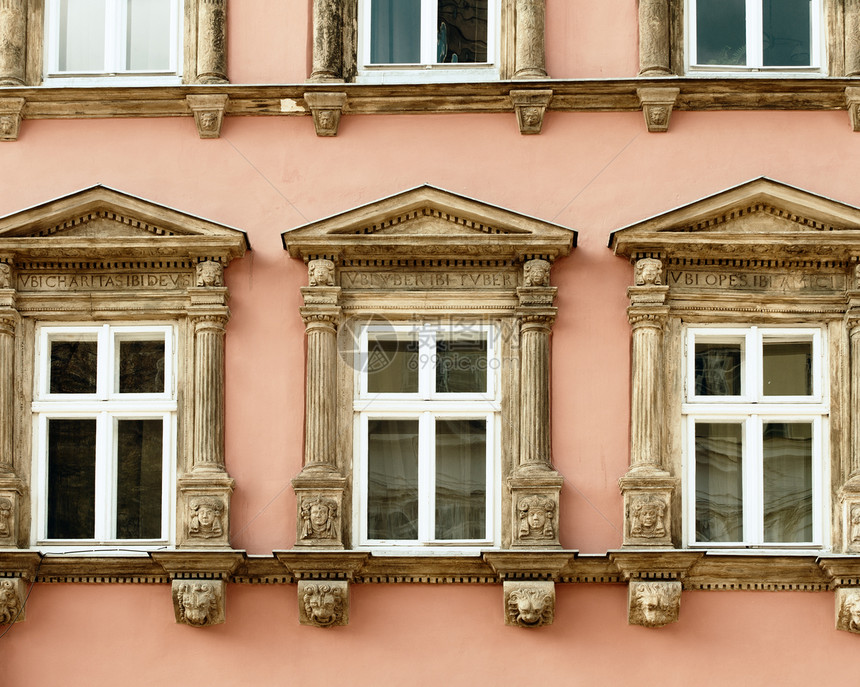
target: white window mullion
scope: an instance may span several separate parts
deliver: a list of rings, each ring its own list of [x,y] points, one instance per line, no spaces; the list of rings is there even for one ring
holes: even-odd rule
[[[419,503],[418,507],[419,517],[418,537],[420,541],[424,543],[432,541],[435,528],[435,429],[435,419],[432,413],[426,412],[421,415],[419,422]]]
[[[437,7],[438,3],[437,0],[422,0],[421,13],[421,30],[420,51],[421,63],[424,65],[429,65],[437,63]]]
[[[163,448],[162,465],[162,512],[161,537],[171,541],[170,530],[170,515],[173,511],[172,493],[175,482],[174,473],[172,466],[175,460],[175,443],[173,439],[174,431],[172,420],[172,414],[166,413],[162,415],[163,429],[163,435],[162,444]]]
[[[97,427],[96,432],[96,457],[95,480],[95,529],[94,536],[96,540],[103,541],[115,538],[114,526],[116,511],[115,475],[116,471],[113,458],[115,454],[115,420],[106,412],[102,412],[96,418]]]
[[[743,524],[744,528],[743,541],[752,545],[760,545],[763,541],[763,509],[764,497],[762,435],[762,424],[760,416],[754,414],[744,423],[742,457],[743,501]]]
[[[751,327],[744,338],[744,343],[741,353],[741,361],[743,380],[742,396],[744,402],[748,403],[760,400],[763,395],[761,361],[761,337],[757,327]]]
[[[486,465],[485,469],[486,481],[486,487],[485,508],[486,506],[484,537],[489,540],[493,539],[492,525],[495,520],[494,516],[495,510],[495,464],[494,457],[496,453],[495,449],[496,445],[495,438],[494,416],[489,413],[486,417]]]
[[[125,4],[126,0],[107,0],[105,10],[105,72],[112,74],[122,71],[122,56],[124,52],[123,37],[125,33],[122,29],[122,18],[125,14],[119,3]]]
[[[746,62],[748,67],[755,69],[761,68],[763,61],[763,31],[762,0],[746,0]]]
[[[824,424],[827,422],[821,417],[817,417],[812,420],[813,426],[811,483],[812,491],[812,538],[814,543],[819,544],[823,542],[823,530],[824,520],[822,516],[823,507],[822,500],[825,471],[826,448],[823,439]]]

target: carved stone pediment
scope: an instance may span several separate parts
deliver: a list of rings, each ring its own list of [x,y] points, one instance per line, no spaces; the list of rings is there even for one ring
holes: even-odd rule
[[[85,257],[88,261],[116,258],[215,258],[225,263],[236,257],[240,257],[249,246],[244,232],[100,185],[97,185],[0,218],[0,252],[20,260],[48,257],[59,258]]]
[[[766,178],[759,178],[613,232],[609,244],[617,254],[634,258],[656,255],[675,257],[721,257],[737,259],[771,259],[794,260],[813,259],[846,260],[860,251],[860,209]]]
[[[323,256],[337,256],[342,260],[398,257],[404,259],[428,258],[456,259],[470,254],[512,259],[528,256],[545,256],[551,259],[568,254],[576,243],[576,231],[427,185],[424,185],[354,209],[283,233],[284,246],[292,256],[307,259]]]

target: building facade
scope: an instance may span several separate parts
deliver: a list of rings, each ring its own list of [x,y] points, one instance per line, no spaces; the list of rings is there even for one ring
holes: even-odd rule
[[[340,680],[353,685],[524,682],[685,684],[849,682],[860,623],[860,201],[850,146],[860,144],[860,6],[847,0],[620,0],[598,3],[581,0],[0,0],[0,658],[3,685],[142,684],[188,680],[235,686]]]

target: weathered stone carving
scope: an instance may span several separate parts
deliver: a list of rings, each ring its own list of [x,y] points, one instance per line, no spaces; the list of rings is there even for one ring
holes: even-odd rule
[[[845,51],[844,60],[844,76],[851,77],[860,75],[860,3],[855,1],[851,2],[845,2],[844,11],[844,47]],[[838,74],[833,74],[833,76],[838,76]]]
[[[225,583],[219,580],[181,579],[172,581],[172,589],[176,622],[196,627],[202,627],[223,623],[225,619]]]
[[[657,259],[646,258],[635,261],[635,283],[637,286],[646,285],[662,285],[662,261]]]
[[[652,493],[631,494],[627,519],[630,537],[665,538],[667,529],[665,520],[668,509],[667,503],[660,497]]]
[[[547,78],[545,58],[545,0],[516,0],[516,19],[515,32],[516,38],[515,79],[538,79]]]
[[[845,92],[851,126],[853,131],[860,131],[860,87],[846,87]]]
[[[860,634],[860,588],[849,588],[840,588],[836,590],[836,629]]]
[[[308,262],[309,286],[335,286],[335,265],[333,261],[325,259],[316,259]]]
[[[228,82],[226,71],[227,64],[226,45],[226,12],[227,0],[198,0],[197,23],[197,72],[195,83],[202,84],[215,84]]]
[[[224,504],[220,499],[209,497],[193,498],[189,505],[189,537],[212,538],[221,537],[223,533],[222,517],[224,512]]]
[[[504,581],[505,625],[533,628],[552,624],[554,619],[555,601],[555,587],[552,581],[520,581],[514,582]]]
[[[301,509],[302,525],[302,539],[340,539],[339,530],[338,504],[335,500],[318,496],[313,496],[302,501]]]
[[[628,622],[632,625],[639,625],[647,627],[660,627],[678,621],[679,615],[682,586],[680,581],[631,581],[628,588]]]
[[[0,86],[25,86],[27,23],[27,0],[0,0]]]
[[[348,581],[332,581],[302,580],[298,585],[300,616],[300,624],[321,627],[341,626],[348,624]]]
[[[548,261],[540,259],[535,259],[524,262],[524,285],[528,287],[548,287],[550,284],[550,279],[551,265]]]
[[[553,92],[549,88],[540,90],[513,90],[509,92],[517,117],[518,124],[521,134],[525,135],[541,133],[544,116],[547,108],[552,100]]]
[[[304,94],[304,98],[311,111],[315,127],[316,135],[325,137],[337,135],[342,112],[347,99],[346,92],[309,92]]]
[[[210,260],[199,262],[196,268],[196,287],[221,287],[224,285],[223,274],[223,266],[218,262]]]
[[[10,264],[4,262],[0,262],[0,287],[5,289],[12,288],[12,269]]]
[[[673,107],[680,92],[679,88],[637,88],[637,92],[643,111],[648,132],[667,132]]]
[[[14,141],[18,138],[23,109],[25,102],[25,98],[15,97],[8,97],[6,98],[0,98],[0,141]]]
[[[0,578],[0,625],[6,625],[24,620],[25,581],[21,578]]]
[[[313,42],[312,71],[308,81],[313,82],[343,82],[343,33],[342,4],[341,0],[313,0]]]
[[[212,95],[187,95],[186,100],[194,115],[199,137],[203,139],[219,138],[222,126],[225,111],[229,98],[226,94],[214,94]]]
[[[554,525],[556,508],[556,502],[551,497],[540,495],[521,497],[516,505],[519,517],[519,526],[518,531],[520,539],[532,539],[555,540],[555,535]]]
[[[14,531],[13,520],[13,504],[11,500],[4,497],[0,497],[0,539],[4,539],[10,537]]]
[[[667,76],[672,74],[670,58],[670,23],[669,0],[639,0],[639,48],[640,76]]]

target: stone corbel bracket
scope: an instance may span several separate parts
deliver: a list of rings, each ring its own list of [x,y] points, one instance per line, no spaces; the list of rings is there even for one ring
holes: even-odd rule
[[[860,87],[854,87],[850,86],[845,88],[845,96],[852,130],[856,132],[860,131]]]
[[[636,89],[643,112],[648,132],[667,132],[672,111],[680,91],[677,87],[645,87]]]
[[[675,551],[653,552],[622,551],[609,554],[609,559],[620,571],[624,580],[628,582],[628,624],[653,628],[660,627],[678,621],[679,617],[682,586],[682,581],[694,565],[705,555],[700,552]]]
[[[186,100],[193,113],[199,137],[203,139],[211,139],[220,137],[225,111],[229,98],[227,94],[213,94],[211,95],[187,95]]]
[[[317,136],[328,137],[337,136],[340,120],[348,95],[344,92],[306,92],[303,97],[311,112]]]
[[[836,629],[853,633],[860,634],[860,560],[855,556],[820,557],[817,562],[829,579],[831,588],[835,590],[835,621]]]
[[[25,608],[28,590],[28,586],[34,582],[43,557],[37,552],[26,551],[16,552],[0,552],[0,626],[25,621]]]
[[[299,623],[303,625],[318,627],[346,626],[349,621],[349,585],[366,563],[369,554],[361,552],[311,552],[277,551],[273,554],[298,582]]]
[[[20,97],[6,97],[0,99],[0,141],[14,141],[18,138],[23,109],[25,104],[25,99]]]
[[[509,94],[516,113],[520,133],[524,135],[535,135],[541,133],[544,116],[553,96],[553,92],[550,88],[543,90],[511,90]]]
[[[577,555],[576,551],[543,552],[527,551],[484,552],[483,558],[503,582],[503,611],[506,625],[527,628],[535,628],[550,625],[554,622],[555,606],[555,583],[560,577],[562,572]]]
[[[224,623],[226,619],[226,584],[246,558],[244,551],[163,551],[150,553],[151,558],[167,572],[171,582],[171,589],[176,623],[197,627],[204,627]]]

